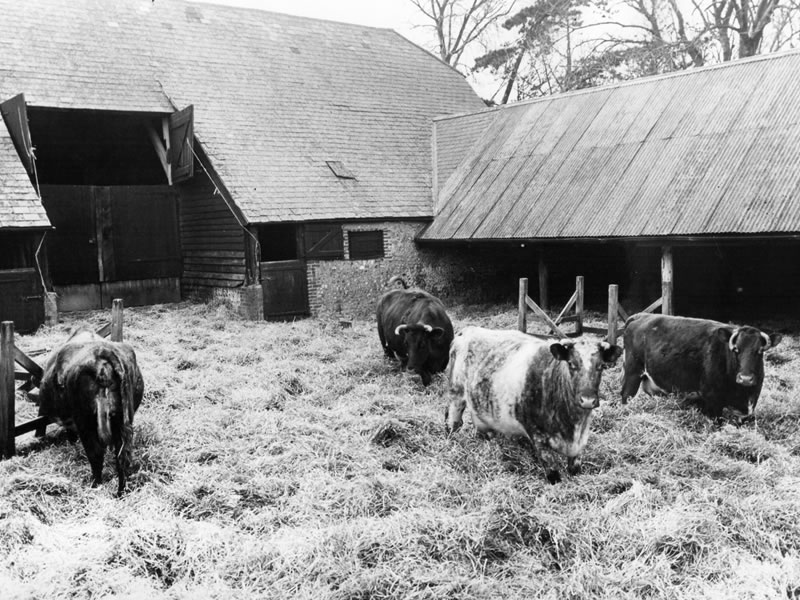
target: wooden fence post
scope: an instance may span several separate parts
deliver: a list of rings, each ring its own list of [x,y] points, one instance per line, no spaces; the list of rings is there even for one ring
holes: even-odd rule
[[[584,300],[584,276],[576,276],[576,305],[575,309],[576,313],[576,335],[582,335],[583,331]]]
[[[538,264],[538,274],[539,296],[539,305],[543,310],[547,311],[549,310],[548,279],[548,268],[544,256],[540,253]]]
[[[5,458],[11,458],[15,453],[15,378],[14,325],[12,321],[4,321],[0,326],[0,455]]]
[[[619,311],[618,298],[618,286],[615,284],[610,284],[608,291],[608,334],[607,341],[611,344],[616,344]]]
[[[667,315],[674,315],[673,298],[673,261],[672,248],[669,246],[662,246],[661,270],[662,282],[662,314]]]
[[[526,301],[528,293],[528,278],[520,278],[519,283],[518,319],[518,330],[524,333],[527,331],[527,305]]]
[[[123,342],[123,300],[118,298],[113,300],[112,305],[111,325],[110,340],[114,342]]]

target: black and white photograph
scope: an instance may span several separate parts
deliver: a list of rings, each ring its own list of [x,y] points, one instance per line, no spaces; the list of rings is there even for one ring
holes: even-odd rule
[[[795,0],[0,0],[0,599],[5,600],[231,600],[800,600],[800,4]]]

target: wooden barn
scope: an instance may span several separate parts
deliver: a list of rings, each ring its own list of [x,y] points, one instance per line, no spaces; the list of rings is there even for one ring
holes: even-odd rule
[[[528,276],[551,301],[568,298],[577,274],[586,276],[587,301],[602,306],[608,284],[617,282],[628,310],[640,309],[661,295],[662,276],[674,285],[674,309],[677,313],[730,318],[755,314],[794,314],[800,291],[800,52],[764,56],[606,87],[580,91],[435,120],[435,183],[437,202],[433,224],[418,239],[426,247],[456,251],[477,246],[505,277],[511,296],[513,277]]]
[[[25,176],[25,198],[13,199],[22,166],[13,156],[0,162],[0,201],[33,203],[38,188],[45,213],[37,207],[26,224],[38,229],[36,233],[0,238],[0,243],[21,247],[12,268],[30,268],[31,258],[21,248],[36,245],[42,227],[53,224],[43,243],[49,269],[43,279],[57,294],[61,311],[106,306],[118,296],[129,305],[169,302],[191,295],[220,297],[251,317],[357,312],[358,303],[377,294],[391,274],[422,272],[414,238],[433,216],[430,130],[434,116],[480,109],[484,105],[458,73],[393,31],[186,1],[38,0],[34,3],[0,0],[0,100],[17,97],[27,118],[18,135],[32,140],[37,178]],[[0,217],[0,227],[19,226]]]

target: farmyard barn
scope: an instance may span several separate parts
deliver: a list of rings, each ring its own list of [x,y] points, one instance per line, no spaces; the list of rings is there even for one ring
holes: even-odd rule
[[[26,117],[37,160],[29,178],[42,192],[37,227],[52,225],[44,244],[50,267],[40,269],[58,294],[60,310],[108,306],[113,297],[122,297],[128,305],[173,301],[192,293],[225,297],[251,317],[353,312],[372,302],[390,276],[398,272],[423,280],[426,267],[413,245],[414,237],[432,217],[430,133],[434,116],[480,109],[484,105],[458,73],[392,31],[242,9],[178,1],[37,0],[35,11],[29,3],[2,0],[0,27],[0,100],[15,98]],[[23,167],[4,160],[0,194],[11,194],[10,177]]]

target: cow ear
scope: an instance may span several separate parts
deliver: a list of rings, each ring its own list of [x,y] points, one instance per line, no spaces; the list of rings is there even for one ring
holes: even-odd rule
[[[722,327],[717,330],[716,334],[720,342],[724,344],[733,352],[733,348],[731,342],[736,340],[732,339],[735,333],[733,329],[726,327]]]
[[[444,333],[444,329],[440,327],[433,327],[430,332],[430,337],[433,339],[437,340],[443,337]]]
[[[766,348],[772,348],[779,344],[782,339],[782,335],[778,333],[773,333],[767,335],[769,342]]]
[[[560,342],[555,342],[550,345],[550,351],[556,360],[560,360],[564,361],[568,360],[570,353],[571,345],[566,345]]]
[[[602,342],[600,345],[602,356],[603,363],[614,364],[621,355],[623,349],[616,345],[609,344],[608,342]]]

